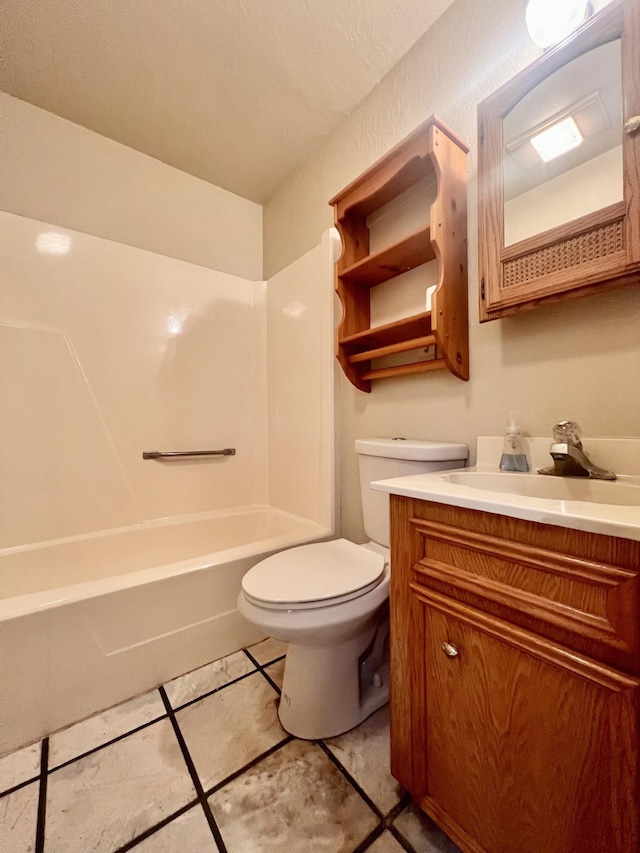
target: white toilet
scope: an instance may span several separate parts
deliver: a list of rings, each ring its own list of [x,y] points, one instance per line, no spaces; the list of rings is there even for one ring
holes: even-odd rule
[[[371,481],[463,466],[469,453],[466,444],[396,439],[357,439],[365,531],[372,541],[360,546],[344,539],[306,545],[280,552],[258,563],[244,577],[237,605],[242,615],[268,635],[288,643],[279,716],[283,729],[300,738],[319,739],[334,736],[353,728],[388,701],[389,689],[388,667],[389,525],[389,495],[370,489]]]

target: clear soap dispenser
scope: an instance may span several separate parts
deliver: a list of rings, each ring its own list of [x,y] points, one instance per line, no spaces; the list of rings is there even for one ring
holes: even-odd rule
[[[525,472],[529,471],[529,466],[526,454],[522,434],[518,422],[518,411],[511,411],[509,414],[509,423],[506,431],[503,451],[500,463],[500,470],[507,471]]]

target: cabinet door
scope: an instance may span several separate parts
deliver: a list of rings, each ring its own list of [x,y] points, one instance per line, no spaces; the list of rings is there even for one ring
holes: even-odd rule
[[[581,657],[543,639],[427,590],[418,594],[424,606],[424,644],[426,684],[424,733],[427,789],[421,805],[467,849],[487,853],[634,853],[639,849],[636,811],[637,773],[638,680]]]

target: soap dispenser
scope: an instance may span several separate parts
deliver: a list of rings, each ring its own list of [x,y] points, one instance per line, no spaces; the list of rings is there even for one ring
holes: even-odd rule
[[[518,422],[518,411],[511,411],[509,414],[509,423],[506,431],[503,451],[500,463],[500,470],[514,472],[529,472],[529,466],[526,454],[522,434]]]

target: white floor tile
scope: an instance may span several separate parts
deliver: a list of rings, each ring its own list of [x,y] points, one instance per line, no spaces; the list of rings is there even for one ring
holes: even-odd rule
[[[39,782],[34,782],[0,799],[0,852],[5,853],[32,853],[35,849],[39,788]]]
[[[268,663],[286,654],[287,648],[287,644],[278,640],[271,638],[265,640],[247,649],[250,653],[257,661],[261,665]]]
[[[354,730],[326,741],[326,745],[382,812],[385,816],[399,802],[404,789],[391,775],[390,764],[389,712],[388,706],[384,706]]]
[[[40,772],[41,750],[41,744],[37,743],[12,753],[0,759],[0,793],[38,776]]]
[[[404,853],[404,849],[398,841],[393,836],[389,831],[386,831],[368,848],[367,853]]]
[[[165,719],[51,773],[48,780],[45,843],[45,853],[103,853],[117,849],[194,799],[196,795],[182,754],[170,722]]]
[[[209,789],[285,738],[286,734],[279,724],[276,708],[277,694],[261,673],[257,672],[242,680],[177,712],[176,717],[204,789]]]
[[[460,849],[413,803],[398,816],[393,825],[400,833],[414,848],[417,853],[461,853]]]
[[[255,667],[243,652],[237,652],[173,680],[164,686],[170,702],[174,709],[211,691],[255,669]]]
[[[201,806],[197,804],[187,812],[174,820],[135,847],[135,853],[219,853],[219,849],[215,842]]]
[[[128,733],[138,727],[161,717],[166,713],[162,700],[157,689],[94,716],[50,737],[49,744],[49,767],[54,768],[117,737]]]
[[[272,853],[312,851],[327,853],[351,853],[377,825],[378,819],[319,747],[309,742],[293,741],[272,754],[210,797],[209,802],[225,843],[230,853]]]
[[[265,667],[265,671],[281,690],[283,681],[285,664],[285,660],[280,660],[275,663]]]

